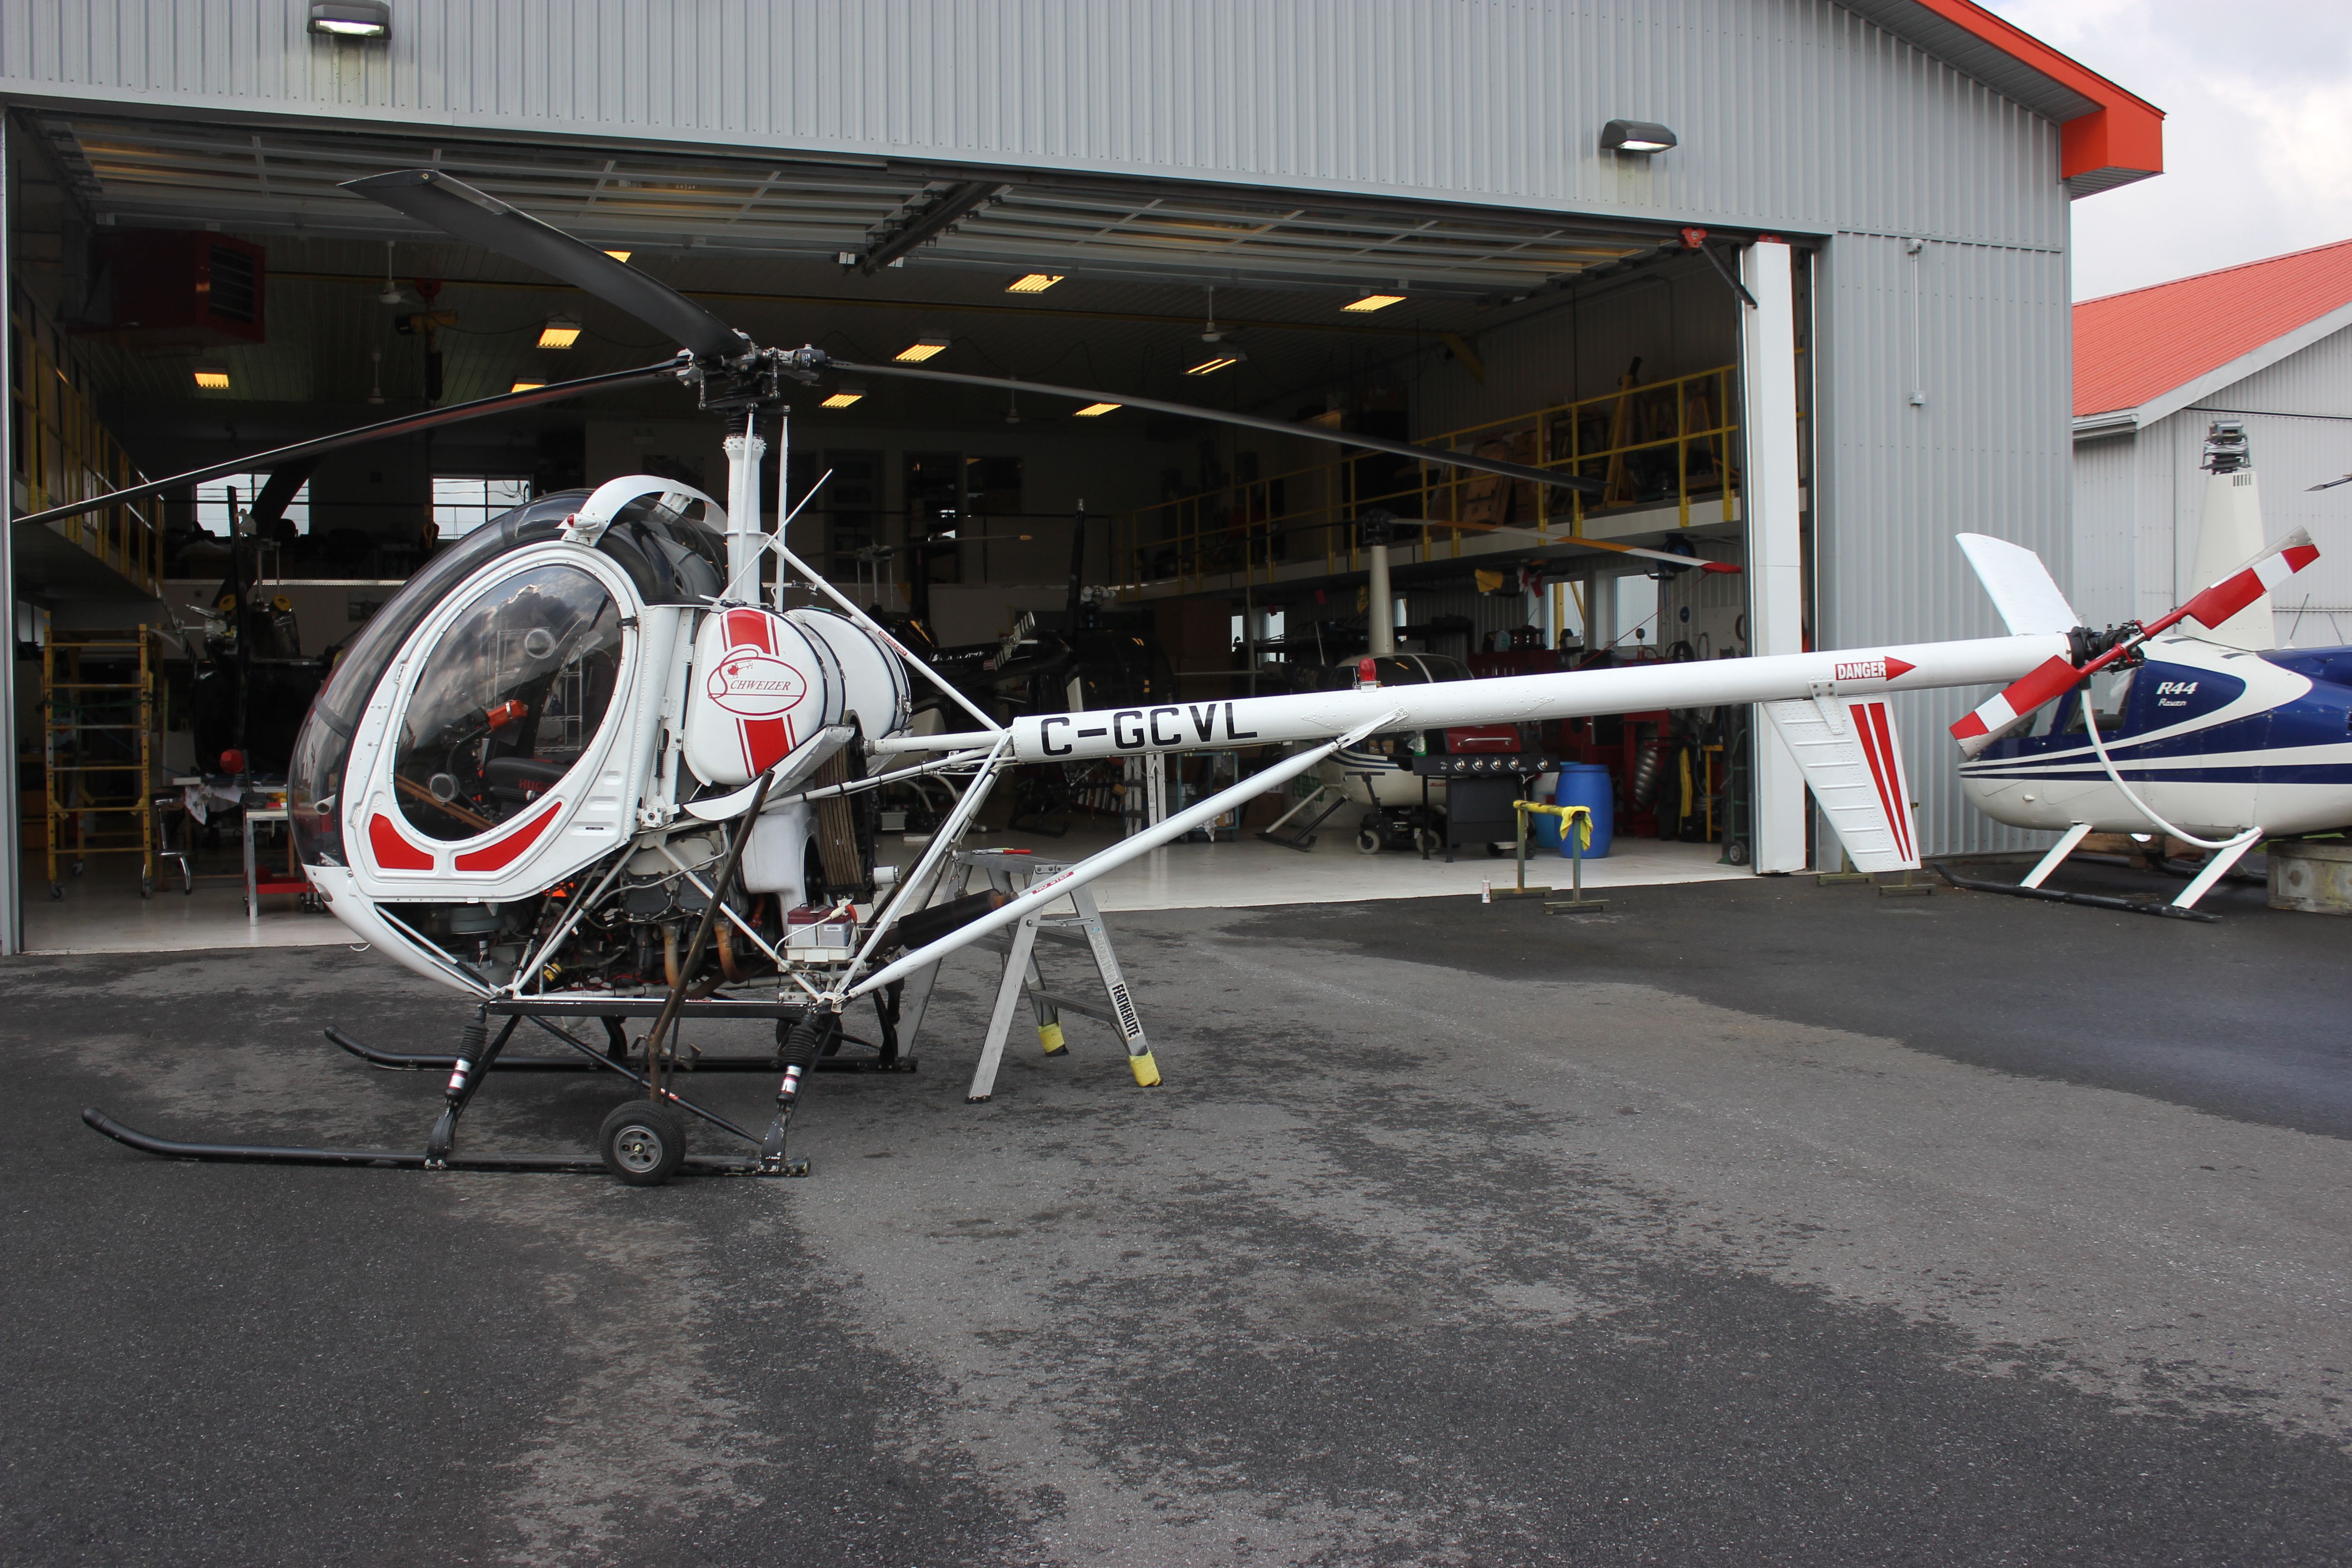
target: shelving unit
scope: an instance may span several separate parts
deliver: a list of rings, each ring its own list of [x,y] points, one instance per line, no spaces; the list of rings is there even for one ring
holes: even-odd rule
[[[80,876],[90,856],[135,854],[142,858],[141,895],[152,896],[157,877],[152,785],[159,745],[155,690],[157,638],[144,625],[136,633],[52,631],[43,648],[43,725],[47,871],[51,899],[63,900],[66,876]]]

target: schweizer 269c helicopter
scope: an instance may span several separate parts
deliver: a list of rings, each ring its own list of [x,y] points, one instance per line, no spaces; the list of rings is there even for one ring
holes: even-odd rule
[[[782,495],[774,532],[761,531],[761,425],[835,371],[1028,391],[1314,437],[1315,428],[1110,393],[832,360],[821,351],[767,349],[656,280],[436,170],[371,175],[346,188],[604,298],[684,345],[674,361],[394,420],[19,519],[26,526],[227,472],[267,471],[334,448],[611,386],[675,380],[730,426],[727,504],[664,478],[635,477],[530,501],[437,555],[361,630],[315,703],[296,745],[289,783],[296,847],[316,892],[373,950],[475,1001],[453,1058],[398,1058],[335,1037],[380,1065],[447,1069],[445,1103],[422,1151],[183,1142],[149,1136],[91,1109],[90,1126],[135,1148],[180,1158],[437,1168],[598,1170],[646,1185],[680,1172],[802,1174],[785,1134],[808,1073],[835,1063],[846,1008],[871,998],[884,1038],[868,1068],[898,1066],[897,1000],[945,959],[1376,734],[1730,703],[1763,704],[1859,868],[1892,871],[1919,865],[1888,692],[2010,681],[2053,665],[2079,679],[2084,634],[2056,626],[1947,643],[1027,715],[1002,727],[787,548]],[[952,896],[954,853],[996,783],[1019,764],[1279,743],[1296,748],[1278,763],[1027,889]],[[526,1019],[578,1054],[502,1065],[615,1071],[644,1090],[613,1110],[593,1155],[458,1152],[457,1120]],[[777,1073],[776,1110],[762,1134],[678,1095],[673,1027],[680,1016],[775,1018],[777,1054],[735,1061]],[[963,781],[954,805],[911,868],[877,865],[868,807],[877,787],[915,776]],[[1339,442],[1556,486],[1591,483],[1553,471],[1347,433]],[[908,721],[913,680],[940,689],[975,727],[926,736]],[[1160,1076],[1120,983],[1113,1008],[1138,1085]],[[688,1114],[750,1146],[742,1156],[686,1155]],[[2189,606],[2210,625],[2262,590],[2232,578]],[[2048,579],[2029,552],[1999,546],[2010,577]],[[565,1016],[604,1021],[604,1051],[562,1026]],[[785,607],[795,578],[834,608]],[[627,1041],[620,1019],[654,1017],[643,1042]]]

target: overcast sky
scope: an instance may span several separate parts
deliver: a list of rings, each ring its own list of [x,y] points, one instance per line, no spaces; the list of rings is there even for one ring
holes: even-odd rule
[[[2352,0],[1979,0],[1991,10],[2166,111],[2164,175],[2074,203],[2074,297],[2086,299],[2352,237]]]

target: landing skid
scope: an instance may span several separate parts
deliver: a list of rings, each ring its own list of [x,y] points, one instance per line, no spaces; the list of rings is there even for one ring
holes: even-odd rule
[[[2042,901],[2070,903],[2128,912],[2219,924],[2223,917],[2190,908],[2115,896],[2069,892],[2047,888],[1958,877],[1941,862],[1930,862],[1946,882],[1958,889],[2012,896]]]
[[[448,1072],[444,1107],[420,1150],[339,1148],[167,1139],[130,1127],[97,1108],[85,1108],[82,1120],[93,1130],[125,1145],[160,1157],[204,1162],[517,1173],[609,1173],[630,1180],[628,1158],[611,1147],[614,1135],[643,1141],[649,1130],[633,1125],[615,1135],[610,1119],[599,1152],[457,1152],[458,1121],[483,1082],[495,1072],[613,1072],[646,1092],[638,1101],[655,1113],[651,1135],[683,1142],[682,1113],[757,1150],[756,1154],[681,1154],[676,1146],[659,1180],[672,1173],[804,1177],[810,1163],[785,1158],[784,1141],[792,1109],[784,1104],[765,1133],[754,1132],[679,1094],[667,1081],[655,1089],[644,1066],[664,1066],[672,1079],[688,1068],[688,1060],[633,1064],[621,1018],[650,1010],[635,999],[596,998],[506,999],[478,1005],[453,1056],[375,1050],[332,1026],[325,1034],[339,1047],[378,1068]],[[779,1050],[772,1055],[703,1058],[691,1063],[694,1071],[781,1073],[787,1036],[806,1025],[808,1009],[797,1003],[703,998],[681,1005],[684,1016],[774,1022]],[[897,998],[876,997],[883,1039],[873,1057],[817,1056],[816,1070],[912,1072],[917,1062],[898,1053]],[[571,1048],[570,1056],[503,1058],[504,1047],[525,1021]],[[551,1018],[596,1016],[609,1037],[602,1050]],[[829,1038],[811,1049],[839,1050],[838,1018],[827,1017]],[[503,1020],[492,1036],[491,1018]]]
[[[422,1151],[186,1142],[162,1138],[132,1129],[96,1108],[85,1108],[81,1118],[92,1130],[130,1147],[162,1157],[203,1162],[378,1167],[382,1168],[603,1174],[606,1168],[595,1154],[518,1153],[450,1154],[436,1164]],[[755,1156],[687,1155],[680,1173],[724,1175],[782,1174],[764,1170]]]

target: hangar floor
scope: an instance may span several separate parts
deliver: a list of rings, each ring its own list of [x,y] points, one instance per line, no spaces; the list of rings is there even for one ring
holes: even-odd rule
[[[947,984],[921,1075],[819,1081],[802,1124],[813,1180],[623,1189],[599,1180],[170,1165],[103,1142],[75,1120],[87,1102],[163,1131],[409,1142],[423,1131],[436,1084],[365,1069],[319,1041],[329,1021],[413,1050],[449,1040],[455,1001],[338,949],[263,952],[233,967],[190,956],[31,958],[0,970],[19,1074],[0,1281],[0,1381],[17,1401],[0,1455],[12,1562],[481,1560],[874,1563],[2339,1563],[2351,1526],[2352,1059],[2341,1030],[2340,925],[2226,889],[2215,927],[1960,894],[1884,901],[1859,889],[1748,879],[1647,890],[1585,924],[1462,899],[1128,914],[1116,926],[1168,1086],[1138,1091],[1100,1029],[1076,1026],[1066,1058],[1014,1053],[985,1107],[961,1099],[986,983],[977,959]],[[583,1143],[613,1096],[602,1086],[495,1082],[468,1121],[477,1146]],[[764,1086],[743,1080],[721,1102],[754,1115]]]
[[[1444,896],[1477,892],[1482,878],[1509,887],[1513,862],[1465,855],[1453,865],[1402,851],[1360,856],[1347,831],[1326,831],[1307,854],[1255,840],[1174,846],[1120,868],[1098,884],[1105,910],[1251,906]],[[175,880],[151,900],[137,898],[135,871],[127,861],[93,860],[87,875],[69,883],[63,902],[48,899],[43,872],[22,884],[29,952],[147,952],[318,945],[349,942],[345,928],[322,913],[301,910],[294,897],[265,897],[259,920],[247,920],[241,892],[234,843],[227,850],[201,860],[195,889],[184,895]],[[1588,864],[1589,889],[1748,879],[1747,870],[1719,864],[1720,847],[1621,838],[1608,858]],[[1073,861],[1114,841],[1108,833],[1078,828],[1064,838],[1015,832],[973,837],[971,843],[1033,848],[1041,858]],[[1554,855],[1530,858],[1529,881],[1568,887],[1568,869]]]

